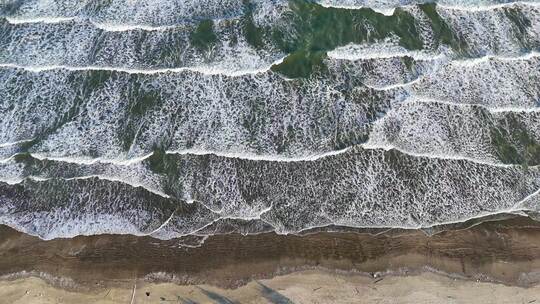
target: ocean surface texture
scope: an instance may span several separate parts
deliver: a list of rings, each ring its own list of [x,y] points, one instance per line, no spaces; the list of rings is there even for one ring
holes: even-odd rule
[[[540,1],[454,0],[429,1],[395,0],[0,0],[0,223],[44,239],[100,234],[132,234],[167,239],[188,235],[204,236],[232,232],[251,234],[274,231],[280,234],[298,233],[315,227],[426,228],[501,213],[521,213],[535,217],[540,207]]]

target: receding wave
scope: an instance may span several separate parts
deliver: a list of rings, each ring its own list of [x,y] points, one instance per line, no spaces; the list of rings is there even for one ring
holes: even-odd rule
[[[407,155],[396,151],[358,149],[312,162],[273,162],[233,159],[215,156],[177,155],[162,154],[146,161],[143,166],[160,177],[159,184],[169,197],[158,196],[140,187],[134,187],[115,181],[94,178],[72,179],[46,179],[47,174],[58,176],[70,171],[62,164],[26,163],[23,171],[39,170],[41,179],[27,179],[15,185],[3,184],[2,223],[45,238],[72,236],[78,234],[103,233],[130,233],[140,235],[160,228],[160,237],[173,237],[193,232],[219,218],[260,219],[273,227],[280,233],[294,233],[311,227],[333,225],[356,227],[401,227],[416,228],[463,220],[482,215],[510,210],[540,189],[540,172],[536,166],[528,168],[491,166],[462,160],[446,160]],[[189,207],[189,216],[177,210],[176,215],[170,220],[173,209]],[[72,170],[90,170],[79,166],[72,166]],[[138,192],[136,201],[130,196]]]

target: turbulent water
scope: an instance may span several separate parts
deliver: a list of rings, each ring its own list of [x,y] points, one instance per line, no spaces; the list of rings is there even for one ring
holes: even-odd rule
[[[540,212],[540,1],[297,0],[88,0],[0,0],[0,223],[45,239],[107,233],[145,235],[166,239],[192,234],[203,236],[218,233],[295,233],[312,228],[336,225],[351,227],[429,227],[504,212]]]

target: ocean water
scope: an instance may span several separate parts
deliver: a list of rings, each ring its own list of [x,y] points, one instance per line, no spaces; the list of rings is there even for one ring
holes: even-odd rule
[[[425,228],[505,212],[539,212],[540,202],[540,1],[286,0],[228,0],[224,1],[120,0],[78,1],[70,0],[0,0],[0,223],[45,239],[109,233],[143,235],[166,239],[189,235],[206,236],[218,233],[293,233],[324,226]]]

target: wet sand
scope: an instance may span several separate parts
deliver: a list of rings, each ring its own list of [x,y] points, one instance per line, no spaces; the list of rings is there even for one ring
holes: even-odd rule
[[[445,291],[441,293],[426,295],[426,300],[433,296],[441,296],[451,288],[472,288],[471,281],[486,282],[483,288],[528,294],[532,292],[540,295],[540,224],[525,217],[516,217],[509,219],[484,222],[469,228],[455,226],[448,230],[429,236],[418,230],[369,231],[331,232],[314,232],[301,236],[270,233],[246,236],[235,234],[211,236],[199,247],[191,248],[183,246],[191,240],[175,240],[163,241],[145,237],[106,235],[44,241],[3,226],[0,229],[0,273],[3,277],[0,294],[1,299],[11,296],[21,301],[21,290],[26,288],[43,289],[42,293],[61,294],[69,304],[67,290],[74,292],[88,292],[94,296],[116,289],[125,304],[125,292],[130,293],[135,285],[172,291],[194,289],[187,285],[204,284],[205,288],[226,288],[231,290],[219,292],[235,298],[242,296],[228,293],[241,292],[254,284],[253,280],[272,279],[267,282],[271,288],[285,289],[296,302],[305,295],[295,294],[295,290],[308,290],[318,284],[326,286],[330,282],[327,278],[302,288],[307,279],[303,278],[298,282],[290,281],[290,286],[275,283],[309,273],[319,276],[339,277],[351,284],[378,284],[385,281],[392,286],[410,286],[388,288],[397,292],[403,288],[403,292],[424,284],[440,284]],[[427,273],[428,271],[445,273],[445,277]],[[162,282],[175,283],[167,285],[157,284]],[[28,276],[41,277],[43,281]]]

